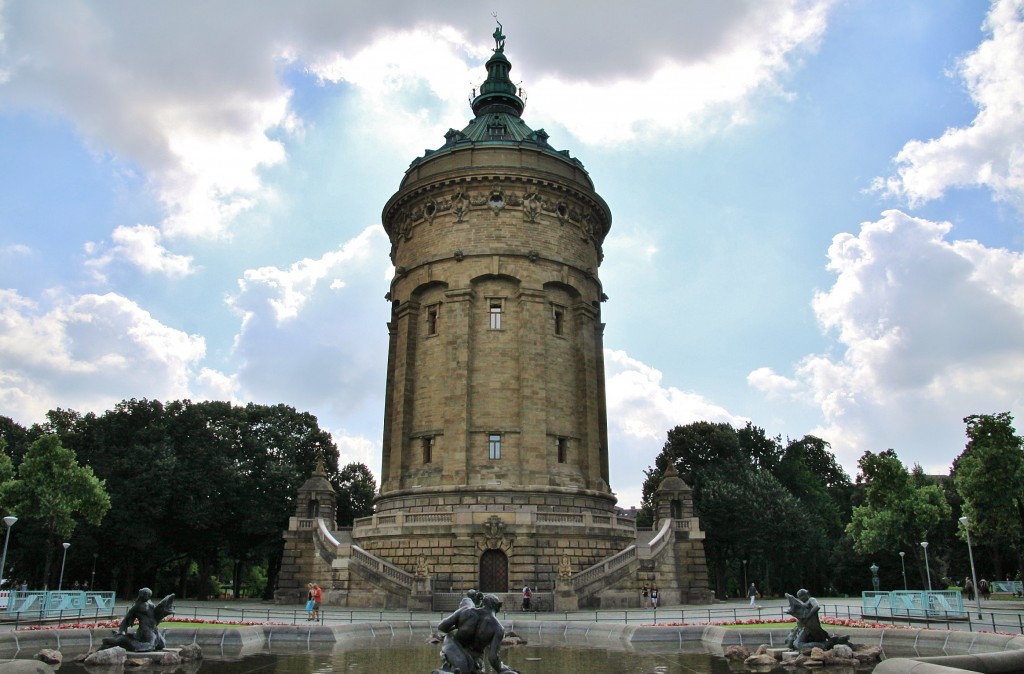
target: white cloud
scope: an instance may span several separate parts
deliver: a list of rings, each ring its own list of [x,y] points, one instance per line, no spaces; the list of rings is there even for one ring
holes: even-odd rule
[[[0,246],[0,254],[11,256],[26,256],[30,255],[32,251],[30,247],[23,244],[9,244],[11,245]]]
[[[183,277],[194,272],[191,256],[172,254],[160,243],[163,237],[160,231],[151,225],[141,225],[129,226],[118,226],[111,235],[113,245],[101,253],[102,246],[94,243],[87,244],[86,252],[95,256],[86,261],[86,266],[101,276],[104,269],[116,260],[123,260],[136,266],[146,273],[158,273],[173,278]]]
[[[668,59],[650,72],[609,82],[573,81],[558,77],[547,77],[530,86],[530,90],[543,115],[565,120],[564,124],[573,134],[588,143],[622,143],[638,139],[663,140],[665,135],[705,135],[746,120],[752,96],[764,91],[780,92],[779,76],[787,71],[802,52],[816,47],[826,28],[827,3],[771,4],[771,11],[753,12],[733,27],[735,32],[724,35],[715,49],[692,60]]]
[[[205,343],[202,337],[185,333],[162,324],[131,300],[117,294],[89,295],[58,300],[47,310],[12,291],[0,291],[0,401],[7,415],[15,418],[39,420],[46,411],[56,406],[98,411],[126,397],[146,397],[169,399],[188,396],[192,368],[205,354]]]
[[[244,313],[257,311],[255,304],[265,302],[271,309],[276,322],[280,324],[297,317],[313,293],[330,277],[326,287],[332,290],[344,289],[346,283],[336,275],[351,275],[353,267],[373,263],[384,233],[380,227],[373,226],[365,229],[355,238],[345,243],[337,250],[328,252],[318,259],[304,259],[294,263],[287,269],[270,266],[246,270],[238,283],[239,293],[230,299],[229,303]]]
[[[268,137],[268,131],[292,126],[287,107],[290,94],[277,78],[278,53],[265,26],[248,33],[229,23],[230,13],[181,2],[174,11],[125,3],[101,4],[73,1],[65,3],[10,4],[3,7],[5,20],[19,29],[5,32],[0,68],[6,75],[4,90],[6,104],[46,109],[67,117],[98,156],[111,156],[129,166],[141,168],[158,199],[167,207],[163,233],[191,237],[218,237],[226,235],[232,218],[261,197],[260,169],[280,162],[285,157],[281,143]]]
[[[912,140],[896,155],[896,176],[875,179],[874,188],[892,196],[904,197],[912,206],[939,198],[950,188],[980,186],[989,188],[996,199],[1006,201],[1024,212],[1024,4],[1019,0],[999,0],[995,1],[984,26],[992,35],[960,62],[958,70],[972,98],[979,107],[979,113],[969,126],[949,129],[940,137],[926,141]]]
[[[743,427],[748,420],[733,414],[698,394],[662,384],[662,372],[637,360],[620,350],[605,349],[606,399],[609,424],[610,468],[611,485],[622,506],[639,505],[641,497],[640,471],[654,464],[655,458],[664,445],[667,431],[673,427],[699,421],[725,422],[737,427]]]
[[[245,272],[236,294],[228,298],[229,304],[243,316],[242,328],[235,338],[234,356],[238,361],[237,376],[241,394],[248,400],[269,403],[284,402],[356,426],[356,420],[379,427],[379,404],[383,396],[388,343],[386,326],[389,308],[384,298],[388,286],[378,268],[387,265],[389,242],[381,227],[373,226],[319,259],[305,259],[286,268],[266,267]],[[367,337],[367,328],[376,329],[376,338]],[[372,422],[360,421],[372,409]]]
[[[195,379],[193,389],[195,398],[201,400],[227,401],[237,405],[245,405],[239,394],[239,385],[237,375],[229,375],[207,367],[202,367]]]
[[[823,329],[834,332],[842,350],[841,355],[812,354],[799,363],[792,381],[763,368],[751,373],[748,382],[765,392],[790,391],[795,399],[810,400],[823,414],[825,425],[811,431],[830,441],[846,466],[852,466],[860,453],[904,446],[941,450],[942,456],[955,456],[963,447],[962,418],[970,414],[1024,410],[1024,257],[1019,253],[986,247],[974,241],[949,241],[951,225],[911,217],[898,211],[887,211],[879,221],[864,223],[858,235],[838,234],[829,249],[829,268],[837,274],[833,287],[816,295],[812,304]],[[909,457],[925,466],[932,462],[924,451]]]
[[[332,436],[339,449],[339,463],[341,467],[351,463],[362,463],[370,467],[379,487],[380,481],[381,440],[374,441],[360,435],[352,435],[343,430],[331,432]]]
[[[631,357],[623,351],[605,349],[607,403],[609,419],[613,421],[620,433],[640,439],[662,440],[667,430],[675,426],[701,420],[728,422],[742,425],[746,423],[746,419],[733,415],[723,408],[708,401],[698,394],[662,385],[662,372]]]

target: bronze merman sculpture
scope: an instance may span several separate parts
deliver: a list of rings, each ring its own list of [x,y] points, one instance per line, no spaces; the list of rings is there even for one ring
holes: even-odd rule
[[[473,604],[473,598],[468,597],[462,600],[458,609],[439,624],[438,628],[445,636],[441,651],[442,668],[434,670],[433,674],[485,674],[484,662],[488,663],[494,671],[503,674],[518,674],[517,671],[502,663],[499,652],[504,634],[504,629],[494,614],[502,608],[502,603],[494,594],[483,594],[480,607]]]
[[[819,618],[820,605],[815,598],[810,596],[809,592],[805,589],[799,589],[796,596],[786,593],[786,597],[789,601],[789,607],[786,611],[797,619],[797,624],[787,637],[786,644],[790,649],[799,650],[816,647],[828,649],[837,644],[844,644],[848,642],[849,636],[830,636],[821,626]]]
[[[152,590],[142,587],[135,602],[128,610],[120,625],[112,637],[104,637],[100,650],[119,646],[130,652],[140,652],[159,651],[164,648],[164,640],[157,630],[157,626],[166,616],[174,614],[173,607],[174,594],[167,595],[155,605],[151,600]],[[129,634],[128,631],[137,620],[138,628],[134,634]]]

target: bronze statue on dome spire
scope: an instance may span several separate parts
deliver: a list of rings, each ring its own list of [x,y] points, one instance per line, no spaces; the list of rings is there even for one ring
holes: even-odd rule
[[[501,22],[497,20],[497,12],[491,14],[495,19],[498,27],[494,30],[493,36],[495,43],[495,52],[503,52],[505,37],[502,32],[502,26]]]

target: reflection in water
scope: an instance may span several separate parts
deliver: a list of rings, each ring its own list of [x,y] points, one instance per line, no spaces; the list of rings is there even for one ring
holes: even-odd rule
[[[280,654],[262,653],[235,659],[204,659],[199,669],[200,674],[341,674],[345,673],[430,674],[440,663],[438,646],[425,644],[396,647],[342,649],[331,652],[310,652],[299,654]],[[502,657],[505,662],[525,674],[731,674],[728,664],[722,657],[689,653],[640,653],[606,649],[559,646],[521,646],[503,650]],[[78,663],[66,662],[60,669],[60,674],[103,674],[107,671],[84,667]]]

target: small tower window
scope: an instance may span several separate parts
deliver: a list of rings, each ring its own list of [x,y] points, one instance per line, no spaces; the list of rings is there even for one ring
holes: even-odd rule
[[[559,437],[556,442],[557,462],[563,464],[567,462],[567,438]]]
[[[502,326],[502,300],[498,299],[491,299],[489,302],[489,328],[492,330],[500,330]]]
[[[553,311],[554,323],[554,335],[562,336],[564,332],[564,310],[556,307]]]
[[[432,463],[432,457],[434,442],[434,436],[427,436],[422,438],[422,445],[423,463],[428,464]]]
[[[427,335],[432,336],[437,334],[438,306],[434,305],[435,306],[428,307],[426,312],[427,330]]]
[[[494,460],[499,460],[501,457],[501,440],[502,438],[501,434],[493,433],[488,435],[488,451],[489,459]]]

